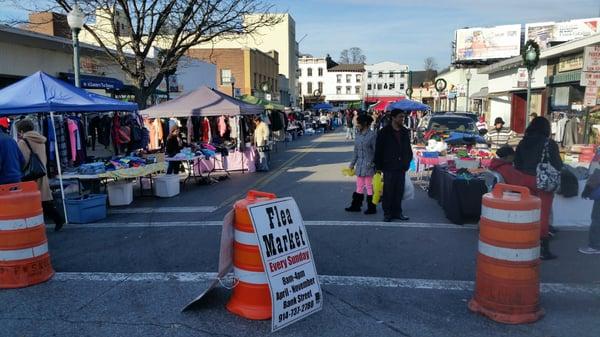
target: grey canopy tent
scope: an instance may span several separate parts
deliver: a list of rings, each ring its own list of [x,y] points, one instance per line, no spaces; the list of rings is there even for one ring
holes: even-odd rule
[[[39,71],[13,84],[0,90],[0,117],[31,114],[36,113],[49,113],[54,134],[56,133],[54,113],[82,112],[137,111],[139,106],[135,103],[124,102],[89,92],[57,79],[43,72]],[[61,166],[60,162],[58,144],[54,141],[54,147],[60,184],[63,208],[67,222],[68,220],[66,208]]]
[[[217,116],[256,115],[264,112],[264,107],[258,105],[247,103],[229,96],[216,90],[204,86],[185,94],[175,99],[162,103],[141,111],[142,116],[150,118],[164,118],[179,117],[200,116],[204,117]]]

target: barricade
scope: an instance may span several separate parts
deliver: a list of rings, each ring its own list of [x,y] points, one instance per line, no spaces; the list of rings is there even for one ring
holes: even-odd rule
[[[41,195],[34,181],[12,184],[0,185],[0,288],[20,288],[44,282],[51,278],[54,273],[51,265],[41,203]]]
[[[229,311],[242,317],[255,320],[263,320],[271,318],[272,311],[271,296],[267,279],[263,266],[256,236],[247,207],[254,203],[277,197],[273,194],[250,190],[246,198],[238,201],[234,205],[234,240],[233,261],[235,277],[237,281],[230,299],[226,307]]]
[[[539,245],[540,229],[540,212],[541,202],[539,198],[530,195],[530,191],[526,187],[501,184],[496,184],[492,192],[483,196],[482,204],[475,290],[474,298],[468,304],[470,310],[480,313],[495,321],[508,324],[518,324],[534,322],[541,318],[544,313],[539,304],[540,285],[539,281],[540,249]]]

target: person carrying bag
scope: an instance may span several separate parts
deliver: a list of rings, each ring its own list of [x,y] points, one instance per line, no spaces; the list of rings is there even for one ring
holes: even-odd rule
[[[28,161],[23,171],[22,181],[33,181],[41,178],[46,176],[46,169],[44,163],[40,159],[38,155],[34,152],[28,140],[27,139],[23,139],[28,148],[30,152],[30,156]]]

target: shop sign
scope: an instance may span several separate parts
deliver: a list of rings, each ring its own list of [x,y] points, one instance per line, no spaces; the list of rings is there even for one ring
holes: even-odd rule
[[[580,85],[583,86],[587,86],[589,82],[596,83],[600,83],[600,72],[582,72],[581,75]]]
[[[584,100],[583,105],[587,107],[589,107],[594,106],[598,104],[600,100],[600,90],[599,92],[600,87],[591,85],[587,85],[586,88],[584,96]]]
[[[582,71],[587,72],[600,72],[600,45],[585,47],[584,54],[583,67]]]
[[[583,55],[576,55],[578,56],[561,57],[559,58],[558,71],[559,72],[565,72],[580,69],[583,67]]]
[[[323,303],[323,298],[307,233],[298,206],[293,198],[282,198],[254,204],[247,208],[258,239],[259,247],[271,294],[272,312],[272,332],[281,329],[322,309]]]
[[[80,60],[80,67],[83,72],[90,74],[98,74],[99,72],[99,68],[98,61],[93,58],[89,57],[81,57]]]
[[[517,83],[516,87],[519,88],[527,88],[528,75],[528,71],[527,68],[518,68],[517,73]]]

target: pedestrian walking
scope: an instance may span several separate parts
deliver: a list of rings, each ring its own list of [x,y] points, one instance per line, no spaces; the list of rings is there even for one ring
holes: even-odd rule
[[[510,128],[504,127],[505,123],[501,117],[497,117],[494,122],[494,128],[488,131],[485,137],[492,150],[497,150],[503,146],[508,144],[515,136],[515,134]]]
[[[21,181],[22,172],[25,162],[23,155],[14,139],[7,134],[7,131],[9,126],[8,119],[4,118],[0,122],[0,185],[6,184],[17,183]]]
[[[166,142],[166,155],[169,157],[174,157],[181,151],[182,145],[182,141],[179,135],[179,128],[175,126],[171,130]],[[178,174],[180,169],[181,163],[180,161],[169,161],[168,163],[167,174]]]
[[[259,160],[257,164],[257,171],[264,172],[269,170],[268,164],[268,160],[267,156],[269,136],[270,133],[268,125],[257,116],[254,120],[255,125],[254,136],[254,142],[257,148]]]
[[[410,219],[403,214],[402,201],[405,185],[405,175],[409,168],[413,157],[409,130],[404,127],[404,113],[400,110],[394,110],[390,113],[391,123],[379,131],[376,142],[375,159],[374,159],[376,170],[382,171],[384,184],[382,199],[382,205],[384,213],[384,221],[389,222],[395,219],[406,221]]]
[[[596,157],[590,168],[593,172],[590,176],[585,186],[582,197],[586,199],[591,199],[594,201],[591,215],[591,222],[588,235],[588,245],[584,247],[579,248],[579,252],[583,254],[600,254],[600,187],[600,169],[596,168],[597,164]]]
[[[345,115],[345,120],[346,136],[346,140],[353,140],[354,138],[354,131],[353,114],[351,111],[347,111]]]
[[[32,159],[32,154],[35,154],[43,165],[46,173],[47,171],[46,138],[35,130],[33,122],[27,118],[18,122],[16,126],[19,140],[18,146],[23,156],[25,163],[29,163]],[[55,225],[55,231],[60,231],[65,223],[64,217],[59,213],[54,204],[52,194],[49,185],[48,176],[44,174],[41,178],[35,179],[41,194],[42,206],[44,215],[52,220]]]
[[[358,127],[355,142],[353,159],[350,164],[350,168],[354,170],[356,177],[356,191],[353,193],[351,206],[344,209],[349,212],[360,212],[364,197],[365,190],[366,191],[367,209],[364,214],[376,214],[376,206],[373,202],[373,177],[375,173],[375,168],[374,159],[377,134],[369,128],[373,120],[370,116],[364,114],[357,117]]]
[[[514,164],[515,168],[525,174],[523,180],[523,185],[529,188],[532,193],[541,199],[541,217],[540,221],[541,227],[540,237],[541,239],[541,250],[540,259],[547,260],[557,258],[549,249],[550,227],[550,219],[553,200],[554,196],[554,192],[545,191],[537,189],[537,182],[536,177],[538,169],[538,163],[547,162],[555,169],[560,171],[563,165],[560,155],[558,146],[556,142],[550,138],[551,132],[551,127],[549,121],[543,117],[538,117],[533,119],[526,130],[524,138],[520,142],[516,150]]]

